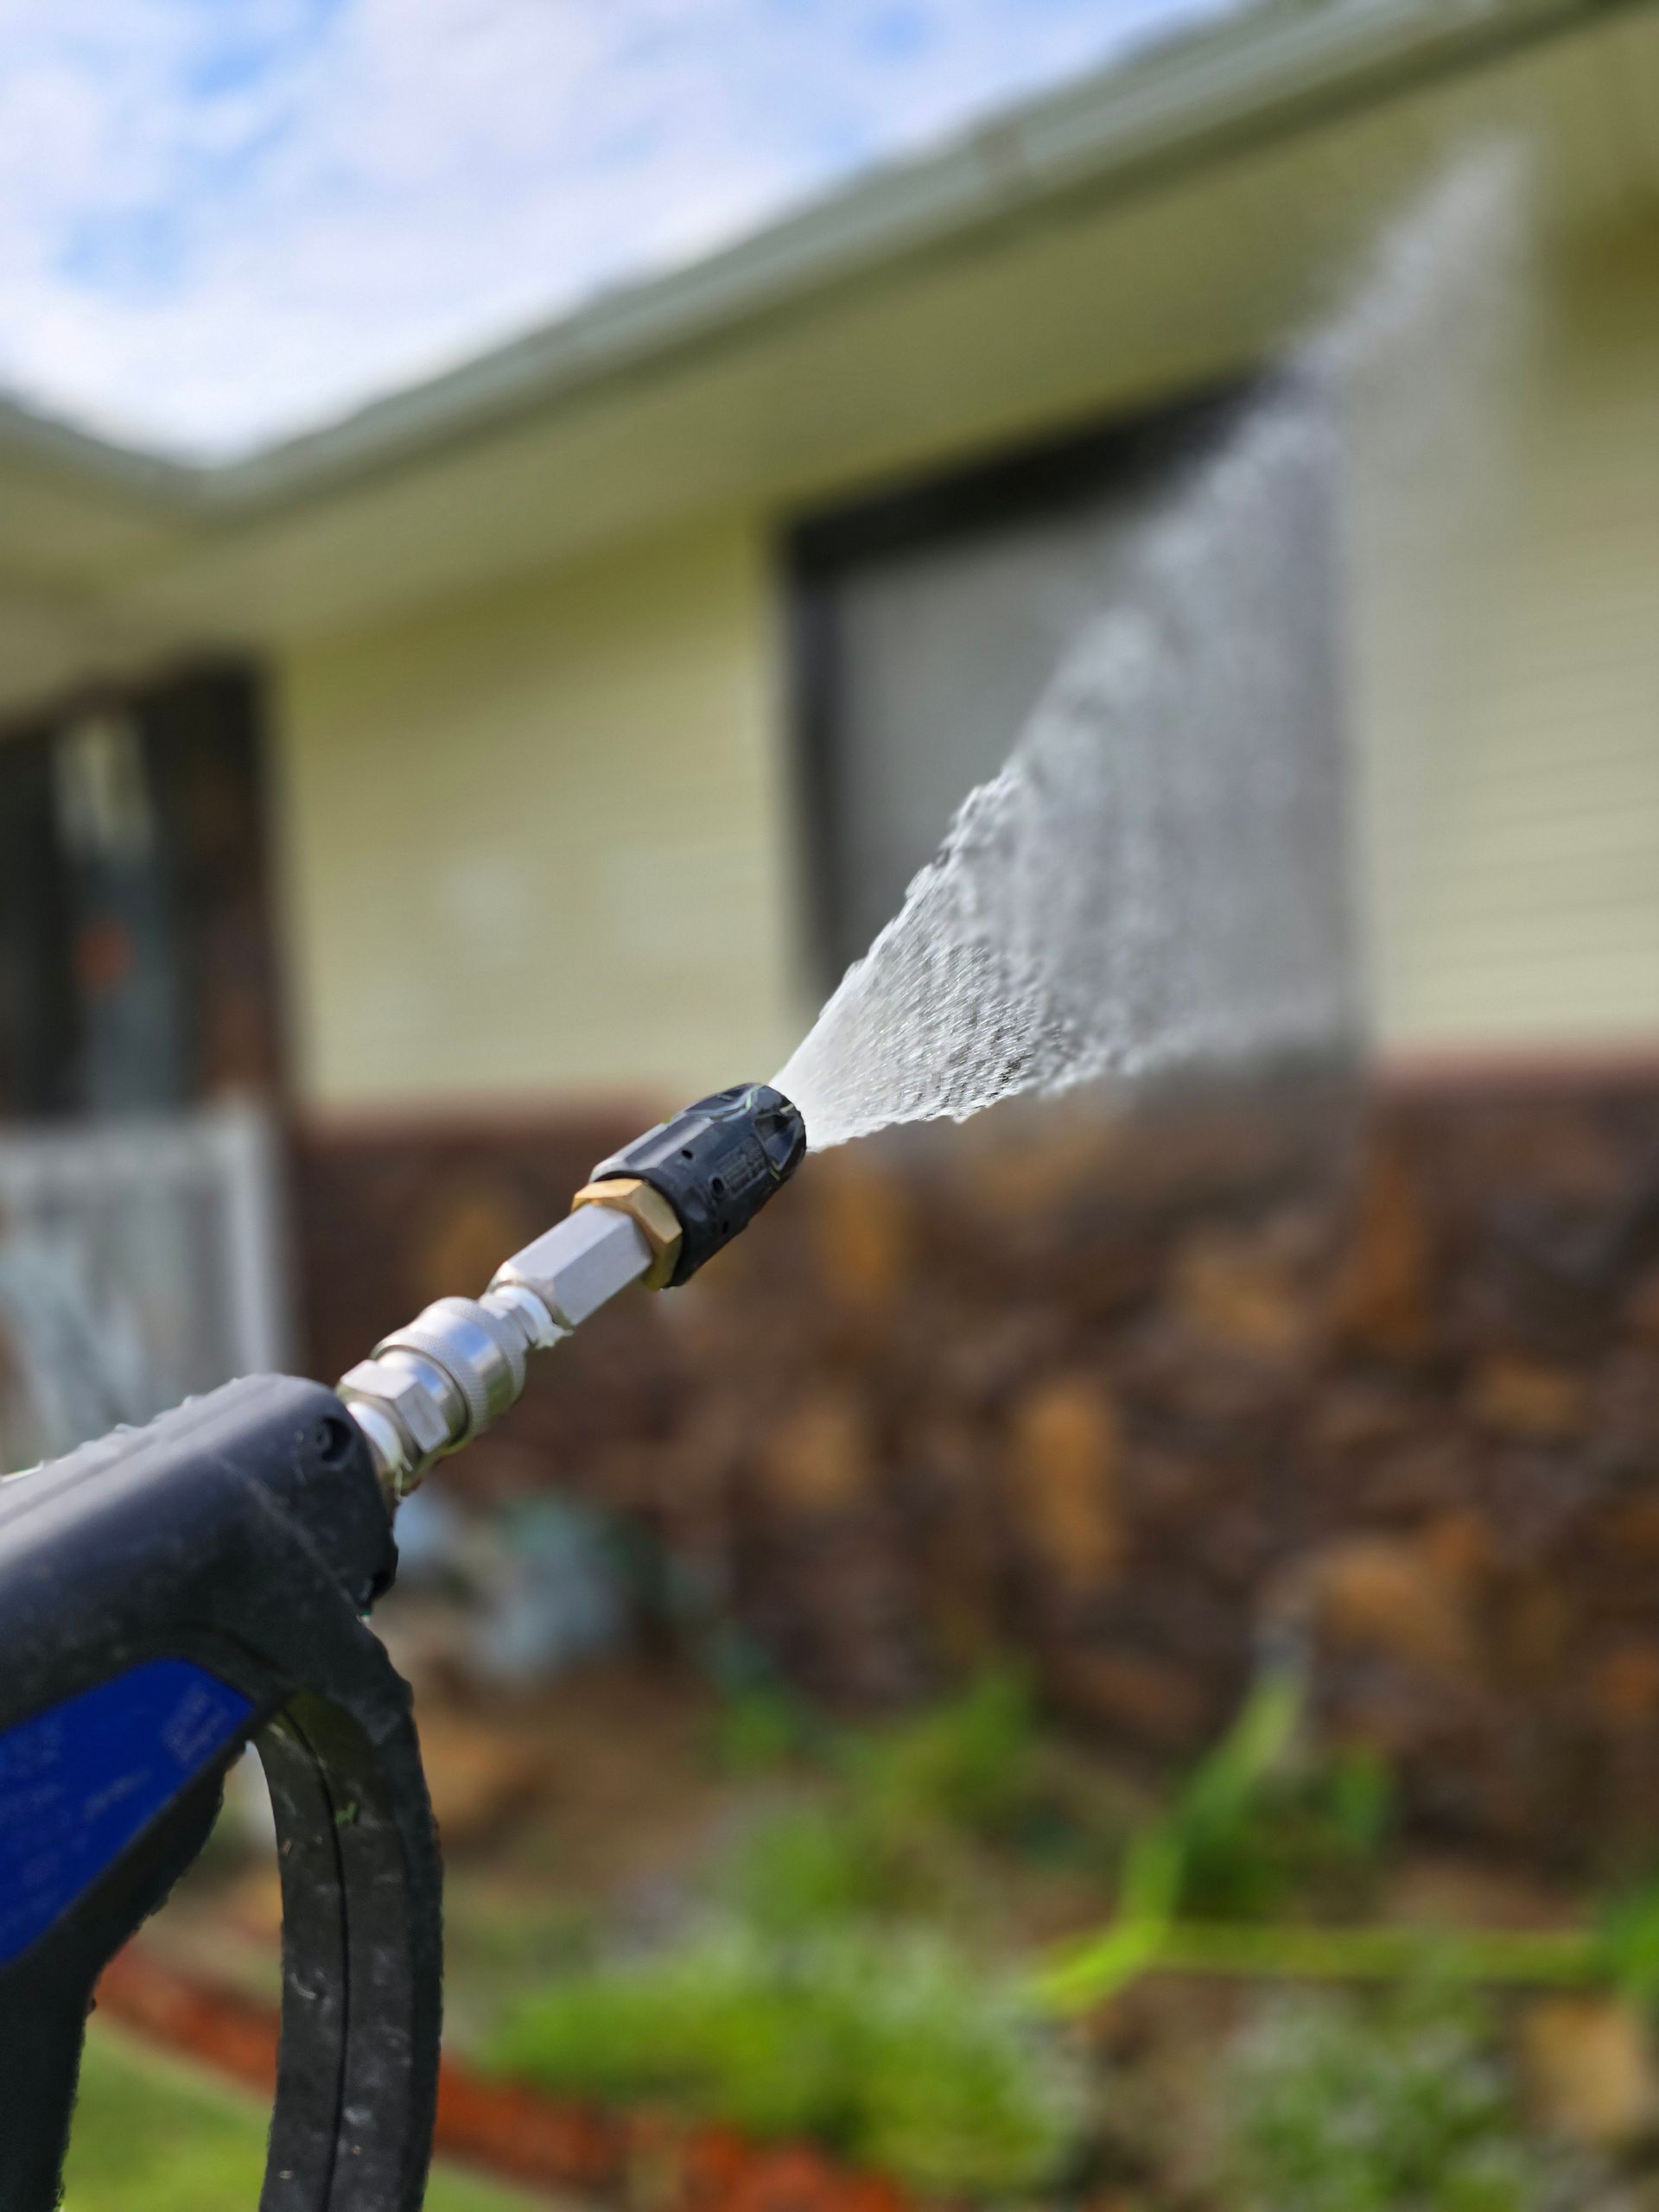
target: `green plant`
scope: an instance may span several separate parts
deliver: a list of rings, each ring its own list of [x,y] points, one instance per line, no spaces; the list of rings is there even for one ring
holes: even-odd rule
[[[779,1936],[791,1936],[850,1920],[886,1916],[914,1902],[917,1887],[909,1868],[886,1848],[880,1834],[848,1809],[831,1803],[802,1805],[779,1811],[759,1823],[734,1853],[726,1885],[728,1902],[738,1916],[757,1929]]]
[[[1259,1680],[1227,1734],[1192,1770],[1166,1815],[1131,1838],[1121,1883],[1119,1916],[1124,1923],[1166,1922],[1178,1914],[1224,1920],[1262,1918],[1311,1886],[1350,1886],[1373,1865],[1392,1825],[1392,1791],[1382,1764],[1363,1751],[1313,1757],[1300,1747],[1304,1694],[1297,1677],[1278,1673]]]
[[[1442,1985],[1583,1987],[1616,1983],[1636,1995],[1659,1995],[1659,1887],[1634,1892],[1611,1909],[1599,1929],[1435,1929],[1390,1925],[1345,1925],[1316,1916],[1280,1920],[1269,1916],[1290,1897],[1327,1906],[1352,1895],[1373,1870],[1393,1823],[1392,1790],[1382,1764],[1363,1752],[1311,1758],[1302,1745],[1302,1688],[1295,1675],[1280,1672],[1259,1679],[1225,1738],[1193,1770],[1167,1813],[1134,1832],[1124,1856],[1116,1917],[1103,1929],[1065,1942],[1033,1967],[1028,1986],[1036,2004],[1052,2013],[1075,2013],[1098,2005],[1154,1969],[1243,1978],[1291,1978],[1397,1984],[1419,1978],[1428,1963]]]
[[[950,1914],[974,1890],[970,1847],[1016,1828],[1033,1807],[1035,1725],[1029,1690],[1022,1678],[1001,1673],[983,1676],[960,1695],[918,1716],[874,1729],[844,1732],[823,1747],[814,1798],[772,1812],[757,1823],[732,1855],[724,1886],[725,1901],[740,1919],[775,1934],[790,1934],[854,1920]]]
[[[1597,1945],[1609,1980],[1636,2003],[1652,2009],[1659,2001],[1659,1878],[1649,1878],[1621,1891],[1605,1904],[1599,1917],[1596,1935]]]
[[[1311,1887],[1351,1887],[1375,1859],[1392,1822],[1392,1795],[1386,1770],[1374,1755],[1361,1751],[1313,1756],[1301,1746],[1303,1692],[1296,1677],[1268,1675],[1255,1688],[1226,1738],[1192,1771],[1165,1826],[1169,1845],[1179,1861],[1178,1904],[1185,1914],[1219,1918],[1261,1918]]]
[[[1007,1988],[935,1937],[849,1928],[779,1943],[752,1929],[727,1928],[649,1959],[597,1969],[543,1993],[520,2008],[494,2039],[486,2056],[496,2069],[567,2092],[611,2100],[658,2099],[689,2113],[726,2120],[760,2137],[804,2135],[919,2189],[992,2196],[1033,2187],[1055,2171],[1076,2137],[1078,2103],[1065,2053]]]
[[[839,1761],[859,1817],[890,1836],[943,1828],[982,1837],[1004,1836],[1029,1806],[1033,1794],[1038,1738],[1034,1701],[1028,1677],[1015,1670],[998,1669],[983,1673],[960,1694],[920,1714],[842,1744]]]
[[[716,1718],[715,1750],[721,1766],[737,1776],[764,1773],[788,1764],[813,1748],[817,1734],[813,1715],[802,1700],[778,1684],[765,1681],[734,1689],[721,1700]]]
[[[1247,2212],[1531,2212],[1548,2202],[1548,2174],[1522,2139],[1510,2088],[1495,2054],[1488,2022],[1473,2001],[1419,1987],[1392,1991],[1383,1999],[1302,1996],[1281,1999],[1266,2009],[1236,2052],[1227,2087],[1223,2164]]]

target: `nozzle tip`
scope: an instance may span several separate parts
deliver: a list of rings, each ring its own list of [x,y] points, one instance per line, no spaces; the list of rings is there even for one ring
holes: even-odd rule
[[[785,1181],[797,1170],[809,1147],[804,1117],[798,1107],[772,1085],[762,1084],[748,1086],[741,1092],[741,1104],[767,1153],[779,1182]]]
[[[798,1168],[808,1148],[804,1119],[798,1109],[772,1085],[756,1084],[738,1085],[702,1099],[595,1167],[592,1182],[632,1177],[650,1185],[666,1199],[682,1225],[682,1246],[671,1282],[680,1284],[739,1233]]]

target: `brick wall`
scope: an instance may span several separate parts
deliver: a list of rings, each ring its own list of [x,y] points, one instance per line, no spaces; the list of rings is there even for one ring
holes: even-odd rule
[[[626,1300],[544,1363],[508,1429],[457,1461],[452,1478],[482,1493],[559,1482],[638,1516],[791,1675],[833,1698],[893,1699],[1010,1646],[1029,1655],[1054,1700],[1116,1745],[1180,1755],[1225,1720],[1263,1632],[1303,1638],[1330,1726],[1388,1749],[1425,1824],[1564,1859],[1659,1834],[1659,1069],[1599,1079],[1488,1081],[1147,1116],[1129,1127],[1039,1113],[810,1160],[795,1188],[696,1285],[670,1299]],[[626,1115],[587,1126],[308,1137],[302,1147],[302,1238],[318,1371],[334,1372],[429,1295],[479,1286],[498,1258],[556,1215],[592,1160],[633,1126]]]

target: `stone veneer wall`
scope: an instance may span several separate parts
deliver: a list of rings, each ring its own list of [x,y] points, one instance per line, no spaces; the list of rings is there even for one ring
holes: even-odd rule
[[[1053,1700],[1114,1744],[1182,1755],[1225,1721],[1264,1632],[1301,1636],[1330,1726],[1389,1751],[1425,1824],[1560,1859],[1659,1838],[1659,1069],[1616,1077],[1397,1088],[1362,1102],[1148,1116],[1129,1126],[1038,1115],[826,1156],[695,1287],[670,1299],[626,1301],[544,1363],[506,1432],[474,1448],[449,1478],[480,1493],[560,1483],[643,1520],[795,1678],[832,1698],[893,1699],[1010,1646],[1029,1655]],[[626,1116],[534,1128],[307,1136],[300,1147],[302,1238],[317,1371],[335,1372],[428,1296],[479,1287],[497,1259],[556,1215],[593,1160],[632,1128]]]

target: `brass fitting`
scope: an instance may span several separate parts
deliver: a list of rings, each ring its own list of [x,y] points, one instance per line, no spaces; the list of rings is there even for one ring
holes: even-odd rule
[[[678,1258],[683,1236],[682,1225],[668,1201],[649,1184],[638,1178],[618,1177],[588,1183],[577,1192],[571,1202],[571,1212],[585,1205],[602,1205],[626,1213],[635,1223],[648,1243],[652,1256],[651,1268],[639,1280],[646,1289],[662,1289],[671,1283]]]

